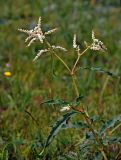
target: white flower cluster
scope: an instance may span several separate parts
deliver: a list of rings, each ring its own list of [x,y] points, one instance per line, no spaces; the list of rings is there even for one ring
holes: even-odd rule
[[[20,31],[28,34],[28,36],[25,40],[25,42],[26,42],[30,41],[29,42],[27,46],[30,46],[34,41],[38,41],[39,40],[42,44],[44,40],[46,35],[48,35],[56,31],[58,29],[56,28],[55,28],[43,33],[42,29],[41,28],[41,17],[40,17],[37,24],[34,28],[34,29],[29,30],[19,29],[18,30]],[[59,49],[63,51],[67,51],[66,49],[60,46],[50,45],[48,49],[44,49],[40,50],[39,51],[35,58],[32,60],[34,61],[38,59],[42,54],[47,52],[51,50],[51,49],[55,50],[53,49]]]
[[[60,110],[62,112],[67,111],[71,109],[70,105],[68,105],[64,107]]]
[[[41,17],[40,17],[37,24],[34,29],[29,30],[19,29],[18,30],[20,31],[28,34],[28,36],[25,40],[25,42],[26,42],[30,41],[29,42],[27,46],[30,46],[33,42],[39,40],[42,44],[44,39],[45,39],[45,35],[48,35],[56,31],[57,29],[57,28],[50,30],[44,33],[43,32],[41,28]]]
[[[36,61],[42,54],[47,52],[51,50],[51,48],[47,48],[49,49],[46,49],[42,50],[44,49],[40,50],[39,51],[33,60],[34,61]],[[51,46],[53,50],[55,49],[59,49],[63,51],[68,51],[66,49],[60,46],[57,46],[53,45]]]
[[[78,54],[80,50],[79,45],[77,45],[76,34],[74,34],[73,41],[73,48],[77,50]]]
[[[95,35],[93,31],[92,32],[92,38],[93,42],[90,48],[90,49],[100,51],[98,50],[102,51],[106,51],[107,49],[103,43],[103,42],[98,40],[98,39],[95,38]]]
[[[43,49],[45,50],[39,50],[38,54],[37,54],[33,60],[34,61],[35,61],[44,53],[48,52],[50,50],[46,49]]]
[[[67,49],[63,48],[64,47],[52,45],[51,47],[54,49],[59,49],[63,51],[67,51]]]
[[[74,34],[73,41],[73,48],[77,49],[75,48],[77,48],[76,39],[76,34]]]

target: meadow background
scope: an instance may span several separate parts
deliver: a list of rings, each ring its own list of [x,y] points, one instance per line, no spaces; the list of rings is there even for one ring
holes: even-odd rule
[[[31,160],[36,159],[36,151],[41,151],[47,136],[50,130],[50,127],[60,114],[59,110],[56,106],[50,107],[40,105],[43,100],[58,98],[58,97],[67,100],[72,100],[75,95],[71,87],[70,78],[58,60],[55,60],[54,65],[55,76],[53,73],[52,64],[49,55],[43,56],[34,63],[32,61],[37,53],[38,49],[41,49],[41,45],[37,43],[28,48],[24,42],[25,34],[19,33],[18,28],[31,28],[36,25],[39,17],[42,16],[42,24],[43,30],[47,30],[56,27],[60,28],[55,35],[50,37],[51,42],[62,46],[66,48],[71,52],[67,55],[66,53],[59,53],[67,62],[71,66],[75,59],[74,51],[72,53],[72,48],[73,34],[76,33],[78,37],[78,42],[83,49],[83,41],[91,42],[91,33],[92,29],[96,32],[96,36],[103,41],[108,49],[108,53],[94,52],[90,51],[84,56],[82,58],[80,62],[82,66],[93,66],[102,68],[116,74],[121,74],[121,4],[120,0],[100,0],[96,2],[95,0],[64,0],[66,1],[58,0],[53,1],[51,0],[5,0],[0,0],[0,153],[10,160]],[[78,73],[79,79],[78,84],[81,94],[86,95],[84,102],[89,110],[90,115],[101,115],[105,121],[106,120],[121,113],[121,80],[119,79],[108,77],[106,75],[94,74],[95,72],[81,71]],[[81,129],[76,130],[72,129],[61,131],[57,137],[45,152],[42,159],[69,159],[68,153],[79,153],[79,146],[77,144],[83,137]],[[7,71],[11,72],[12,76],[8,77],[3,74]],[[27,109],[35,119],[34,121],[31,116],[30,117],[26,111]],[[120,134],[121,129],[119,128],[118,133]]]

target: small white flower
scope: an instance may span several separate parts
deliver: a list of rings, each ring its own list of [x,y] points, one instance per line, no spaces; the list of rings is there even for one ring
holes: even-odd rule
[[[80,48],[78,44],[77,48],[77,52],[79,55]]]
[[[78,55],[79,54],[80,48],[78,44],[77,46],[77,41],[76,34],[74,34],[73,41],[73,48],[77,50]]]
[[[68,51],[66,49],[60,46],[51,45],[53,46],[50,46],[54,49],[59,49],[64,51]]]
[[[41,32],[41,28],[40,27],[39,29],[37,25],[34,29],[30,30],[18,29],[20,31],[28,34],[28,36],[25,40],[25,42],[26,42],[30,40],[29,44],[26,46],[30,46],[33,42],[38,40],[42,43],[44,42],[42,41],[46,38],[45,37],[42,31]]]
[[[64,107],[60,110],[62,112],[70,110],[71,107],[68,105]]]
[[[76,38],[76,34],[74,34],[73,41],[73,48],[76,49],[77,49],[77,45]]]
[[[43,49],[45,50],[39,50],[38,55],[37,53],[36,57],[32,60],[35,61],[44,53],[50,50],[46,49]]]
[[[56,31],[58,29],[56,28],[51,30],[50,30],[44,33],[44,35],[48,35]]]
[[[96,39],[95,38],[95,34],[93,30],[92,31],[92,40]]]
[[[32,38],[27,46],[29,47],[36,39],[37,38]]]
[[[103,43],[104,42],[102,42],[95,38],[95,35],[93,30],[92,32],[92,38],[93,42],[90,48],[90,49],[99,51],[99,50],[103,51],[107,50],[107,49]]]

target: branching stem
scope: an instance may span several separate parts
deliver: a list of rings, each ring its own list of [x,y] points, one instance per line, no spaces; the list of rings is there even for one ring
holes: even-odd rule
[[[64,65],[69,72],[70,74],[71,72],[71,70],[66,63],[61,57],[57,55],[55,51],[54,51],[52,47],[48,41],[46,41],[47,46],[49,47],[55,56],[56,57],[58,58],[60,62]]]
[[[91,47],[89,46],[81,53],[79,53],[76,61],[74,64],[73,68],[72,69],[72,73],[76,72],[75,71],[76,65],[77,67],[78,61],[79,61],[81,56],[86,53],[86,51]]]
[[[54,55],[62,62],[60,63],[64,63],[63,64],[67,69],[69,72],[70,74],[71,71],[67,64],[65,63],[61,57],[59,57],[53,50]]]
[[[70,69],[66,63],[61,57],[56,54],[56,53],[52,48],[49,42],[47,40],[46,43],[47,45],[53,53],[55,57],[57,57],[60,62],[64,65],[69,72],[70,76],[71,74],[73,84],[75,91],[75,92],[78,98],[79,94],[79,93],[75,77],[75,72],[76,68],[81,56],[86,53],[86,52],[90,47],[89,45],[82,53],[78,53],[78,56],[76,60],[72,69]],[[81,113],[83,116],[85,120],[93,134],[95,138],[95,139],[97,142],[99,146],[98,150],[100,151],[104,158],[104,160],[108,160],[106,155],[104,151],[104,147],[97,133],[95,132],[94,127],[90,118],[86,113],[84,108],[82,106],[82,109],[80,110],[76,108],[72,107],[71,108],[76,111]]]

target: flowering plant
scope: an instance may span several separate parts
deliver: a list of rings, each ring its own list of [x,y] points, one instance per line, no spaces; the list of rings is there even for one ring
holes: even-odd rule
[[[64,65],[72,79],[72,85],[76,95],[76,100],[72,102],[68,102],[60,99],[54,99],[43,102],[43,104],[47,104],[52,105],[61,106],[60,112],[66,112],[62,117],[57,120],[53,126],[45,143],[44,148],[40,154],[39,153],[40,157],[44,151],[49,144],[51,143],[55,136],[63,127],[68,128],[68,123],[66,122],[70,121],[71,117],[80,114],[83,116],[84,120],[80,125],[80,127],[86,128],[86,138],[82,144],[80,145],[83,151],[83,147],[87,148],[87,152],[89,152],[89,148],[88,148],[91,142],[95,147],[93,148],[95,148],[93,152],[93,159],[101,159],[108,160],[108,157],[110,157],[108,147],[109,149],[109,133],[106,137],[106,133],[107,129],[110,129],[115,126],[118,121],[119,125],[121,121],[121,116],[115,117],[109,124],[109,121],[105,122],[99,131],[98,132],[95,128],[95,121],[99,121],[99,116],[98,118],[90,117],[82,101],[83,96],[80,95],[79,90],[77,84],[77,80],[76,75],[78,68],[78,64],[81,57],[83,55],[89,50],[107,52],[107,49],[103,43],[103,42],[95,38],[95,34],[93,30],[92,33],[92,42],[93,43],[89,44],[85,41],[85,48],[82,52],[80,48],[80,47],[77,43],[77,39],[76,34],[74,34],[73,41],[73,47],[77,53],[76,61],[75,62],[71,68],[68,65],[57,53],[57,50],[68,52],[68,50],[62,46],[56,45],[51,44],[47,39],[48,35],[52,34],[53,33],[58,29],[56,28],[52,29],[46,32],[43,32],[41,26],[41,18],[39,18],[37,25],[33,28],[35,29],[28,30],[20,29],[18,30],[25,33],[29,35],[28,36],[25,40],[25,42],[29,42],[27,46],[29,46],[36,41],[38,41],[42,44],[46,44],[46,48],[44,49],[39,50],[37,54],[33,60],[35,61],[43,54],[47,53],[51,54],[57,58]],[[88,68],[85,68],[81,67],[84,69],[88,69],[98,71],[106,74],[109,76],[116,76],[112,73],[104,70],[100,68],[96,68],[92,67]],[[113,131],[116,129],[118,128],[114,128]],[[109,132],[112,133],[112,131]],[[78,125],[79,127],[79,122]],[[73,124],[72,127],[74,126]],[[76,125],[75,128],[77,127]]]

